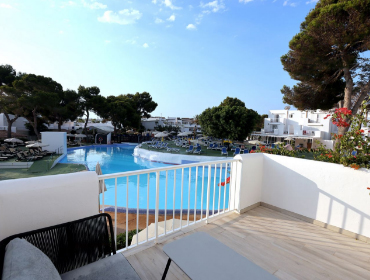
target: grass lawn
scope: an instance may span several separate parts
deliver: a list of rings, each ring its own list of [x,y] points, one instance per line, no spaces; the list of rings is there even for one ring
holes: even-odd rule
[[[207,147],[201,145],[202,149],[202,151],[201,155],[208,156],[221,157],[221,156],[226,158],[226,156],[222,156],[220,150],[207,150]],[[181,154],[194,155],[198,156],[200,154],[186,153],[187,148],[183,148],[175,145],[172,141],[170,142],[166,141],[167,144],[168,142],[168,147],[171,148],[181,149],[180,150],[180,152],[172,152],[170,153],[177,154]],[[141,148],[157,152],[161,152],[168,153],[166,149],[161,149],[149,148],[147,144],[142,144]],[[229,151],[228,154],[229,157],[233,157],[234,151]]]
[[[79,164],[64,164],[58,163],[53,169],[49,169],[58,157],[58,154],[53,156],[47,156],[39,160],[35,161],[29,169],[0,169],[0,180],[7,180],[12,179],[27,178],[41,176],[51,175],[64,174],[82,171],[86,170],[86,166]]]
[[[173,142],[166,141],[164,141],[168,143],[168,147],[180,149],[180,152],[169,152],[165,149],[161,149],[149,148],[147,144],[142,144],[141,148],[157,152],[170,153],[175,154],[177,154],[198,155],[199,154],[187,153],[186,152],[187,148],[184,148],[176,146]],[[222,156],[220,150],[207,150],[207,147],[206,147],[202,145],[202,151],[201,155],[205,156],[224,157],[226,158],[226,156]],[[297,153],[297,157],[306,159],[310,160],[314,160],[312,152],[303,152],[301,153]],[[228,157],[233,157],[234,151],[228,151]],[[247,149],[251,149],[252,146],[246,146]]]

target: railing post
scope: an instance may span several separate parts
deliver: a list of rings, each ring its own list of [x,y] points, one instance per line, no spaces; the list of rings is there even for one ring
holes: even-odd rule
[[[158,225],[159,207],[159,188],[160,172],[157,171],[156,174],[156,197],[155,214],[155,242],[157,245],[158,233]]]
[[[207,192],[207,197],[206,214],[206,222],[208,225],[209,221],[209,209],[210,197],[210,193],[211,177],[211,165],[208,165],[208,175]]]

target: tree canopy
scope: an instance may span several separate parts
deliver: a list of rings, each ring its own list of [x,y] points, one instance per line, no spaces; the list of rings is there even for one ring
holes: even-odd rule
[[[59,91],[57,95],[57,101],[54,107],[50,109],[50,114],[48,117],[49,120],[53,122],[57,122],[58,126],[58,130],[61,131],[61,127],[63,123],[70,120],[74,120],[78,117],[82,115],[83,113],[82,107],[80,103],[80,97],[76,91],[67,89],[63,91]]]
[[[108,119],[111,121],[115,131],[116,134],[117,129],[130,128],[128,127],[136,128],[140,127],[141,116],[137,111],[136,103],[132,99],[126,95],[121,95],[117,96],[107,96],[104,111],[102,114],[103,117]]]
[[[11,86],[13,82],[16,78],[16,70],[10,65],[0,65],[0,86],[6,85]]]
[[[50,110],[56,106],[58,102],[58,94],[63,91],[62,86],[58,83],[50,78],[38,75],[30,74],[25,74],[20,77],[13,82],[13,88],[21,95],[18,99],[21,111],[21,115],[27,119],[31,126],[32,126],[37,137],[40,138],[40,136],[37,128],[39,124],[37,124],[39,115],[43,115],[45,116],[50,115]]]
[[[84,128],[85,132],[86,130],[87,124],[89,120],[90,114],[91,111],[97,113],[97,114],[102,113],[103,113],[104,107],[105,98],[104,97],[100,95],[100,90],[99,88],[95,86],[89,87],[79,86],[78,90],[78,94],[80,98],[79,102],[83,113],[86,117]]]
[[[236,98],[227,97],[220,105],[216,107],[208,108],[198,116],[199,122],[202,128],[203,133],[209,136],[213,136],[219,138],[235,140],[244,140],[253,130],[259,118],[259,114],[255,111],[245,107],[245,103]]]
[[[135,106],[137,113],[142,117],[150,118],[150,113],[154,111],[158,105],[157,103],[153,101],[151,95],[147,92],[140,93],[138,92],[134,94],[127,94],[127,97],[131,99],[135,104]]]
[[[86,116],[85,123],[85,130],[92,112],[105,119],[111,121],[115,129],[128,129],[132,128],[141,129],[141,117],[150,117],[150,113],[154,111],[158,104],[152,100],[151,95],[147,92],[104,97],[100,93],[100,89],[95,86],[90,87],[80,86],[77,91],[68,89],[64,91],[62,85],[55,81],[51,78],[33,74],[29,74],[17,72],[11,65],[0,65],[0,110],[6,116],[8,124],[8,137],[11,138],[11,128],[13,123],[21,116],[27,119],[29,123],[28,128],[32,129],[34,134],[40,137],[39,133],[40,129],[45,127],[41,124],[48,121],[58,122],[58,130],[60,130],[63,123],[69,120],[74,120],[84,115]]]
[[[317,3],[315,8],[309,12],[305,20],[301,25],[300,32],[293,37],[289,44],[290,51],[281,57],[284,70],[288,71],[291,77],[300,82],[292,88],[284,86],[282,90],[284,102],[295,106],[300,109],[329,109],[336,105],[350,109],[356,113],[361,103],[370,91],[369,78],[361,74],[369,68],[368,60],[363,56],[370,48],[370,0],[322,0]]]

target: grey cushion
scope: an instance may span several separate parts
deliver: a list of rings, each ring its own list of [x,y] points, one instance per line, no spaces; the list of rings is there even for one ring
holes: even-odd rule
[[[59,274],[52,262],[44,253],[24,239],[14,238],[6,247],[3,271],[2,280],[46,280],[61,279]]]
[[[65,273],[60,276],[64,280],[106,280],[104,279],[111,280],[126,280],[124,279],[140,280],[140,278],[130,264],[122,254],[118,253],[118,254],[107,257],[96,262],[92,263],[71,271]]]

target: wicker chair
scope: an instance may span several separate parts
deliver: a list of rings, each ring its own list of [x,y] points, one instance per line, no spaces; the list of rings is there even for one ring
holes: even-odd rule
[[[0,279],[2,274],[4,259],[6,245],[14,238],[19,238],[24,239],[39,249],[48,256],[60,274],[76,269],[104,258],[116,253],[114,242],[112,222],[111,217],[107,214],[103,213],[86,218],[49,227],[19,234],[8,237],[0,242]]]

